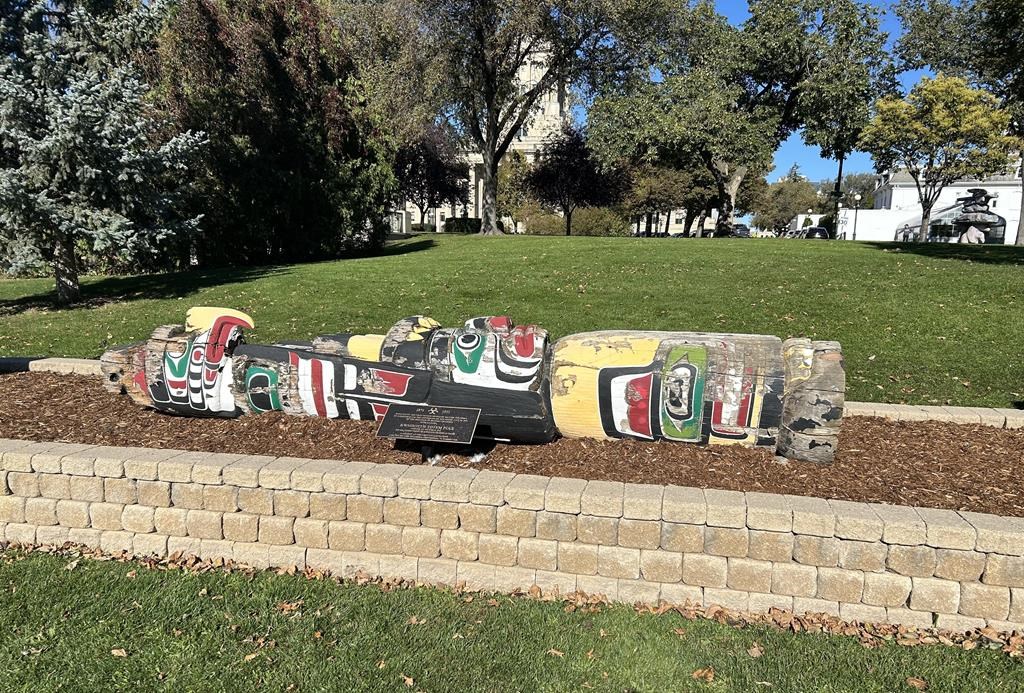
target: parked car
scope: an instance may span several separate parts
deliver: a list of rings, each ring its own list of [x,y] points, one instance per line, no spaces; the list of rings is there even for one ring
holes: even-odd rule
[[[802,230],[800,238],[813,239],[830,240],[830,236],[828,231],[825,227],[817,226],[812,226]]]

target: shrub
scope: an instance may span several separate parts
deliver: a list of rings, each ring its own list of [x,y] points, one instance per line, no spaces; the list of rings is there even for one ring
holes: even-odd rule
[[[410,225],[410,231],[414,233],[432,233],[436,231],[435,225],[430,223],[414,223]]]
[[[572,235],[585,236],[629,236],[632,232],[629,220],[616,209],[607,207],[588,207],[579,209],[573,214]],[[565,235],[565,222],[562,216],[547,212],[532,213],[524,220],[526,224],[526,233],[536,235]]]
[[[445,221],[443,229],[445,233],[455,233],[473,234],[481,232],[482,220],[478,218],[464,218],[451,218]]]

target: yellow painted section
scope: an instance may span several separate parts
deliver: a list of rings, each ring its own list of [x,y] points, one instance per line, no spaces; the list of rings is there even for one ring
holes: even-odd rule
[[[202,307],[193,307],[188,310],[186,316],[185,328],[186,332],[204,331],[210,329],[218,317],[224,316],[237,318],[245,322],[247,327],[251,329],[255,328],[255,324],[252,318],[248,315],[239,311],[225,308],[200,306]]]
[[[385,339],[384,335],[353,335],[349,340],[347,346],[348,353],[351,357],[363,360],[374,361],[379,360],[381,348]]]
[[[634,337],[619,334],[604,336],[598,333],[565,338],[556,342],[551,377],[551,399],[552,413],[559,432],[566,437],[606,438],[601,422],[598,398],[598,374],[600,369],[606,367],[639,366],[650,364],[662,342],[662,338]]]

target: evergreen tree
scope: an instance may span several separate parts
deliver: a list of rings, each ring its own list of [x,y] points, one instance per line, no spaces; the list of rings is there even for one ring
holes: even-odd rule
[[[39,0],[4,15],[0,31],[8,43],[0,59],[0,238],[8,248],[35,250],[52,261],[59,304],[79,300],[79,256],[84,251],[118,262],[129,262],[156,253],[161,244],[183,229],[195,228],[196,219],[180,219],[176,213],[180,181],[191,154],[201,145],[202,135],[191,132],[162,137],[164,123],[153,117],[145,99],[148,88],[134,59],[157,33],[164,11],[163,2],[141,5],[125,12],[99,11],[75,4],[58,5]]]

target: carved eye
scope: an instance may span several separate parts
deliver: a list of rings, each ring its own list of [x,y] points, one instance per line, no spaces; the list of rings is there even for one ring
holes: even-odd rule
[[[480,341],[480,337],[478,334],[468,333],[459,336],[457,340],[457,345],[462,349],[471,351],[479,345]]]

